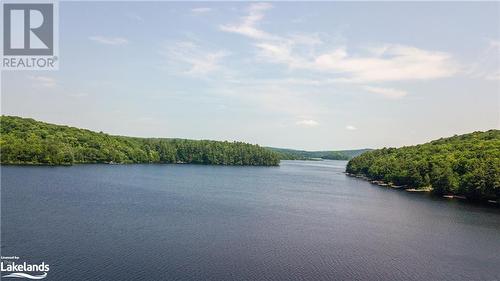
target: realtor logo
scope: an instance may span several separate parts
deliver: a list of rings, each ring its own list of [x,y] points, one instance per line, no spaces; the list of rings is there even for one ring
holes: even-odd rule
[[[4,55],[53,55],[53,23],[53,4],[4,4]]]
[[[48,70],[57,68],[57,38],[57,3],[3,3],[3,56],[2,63],[3,69],[28,70]]]

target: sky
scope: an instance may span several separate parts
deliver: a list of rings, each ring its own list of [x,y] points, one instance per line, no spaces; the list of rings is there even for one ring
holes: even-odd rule
[[[410,145],[456,134],[500,128],[500,2],[407,2],[182,2],[59,2],[59,71],[3,71],[1,79],[1,114],[29,117],[48,122],[69,125],[118,135],[243,141],[268,146],[313,150],[368,148]]]

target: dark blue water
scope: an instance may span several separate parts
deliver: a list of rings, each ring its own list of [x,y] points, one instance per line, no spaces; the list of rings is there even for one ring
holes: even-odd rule
[[[81,165],[70,167],[2,167],[1,190],[1,249],[3,257],[14,255],[34,263],[44,261],[50,264],[47,280],[496,280],[500,279],[500,210],[395,190],[380,188],[363,181],[347,177],[342,173],[346,163],[342,161],[307,162],[286,160],[278,167],[233,167],[182,165]]]

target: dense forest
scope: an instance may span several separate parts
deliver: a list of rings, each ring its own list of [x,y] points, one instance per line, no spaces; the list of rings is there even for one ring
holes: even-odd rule
[[[9,116],[0,116],[0,151],[2,164],[27,164],[70,165],[76,163],[184,163],[230,165],[259,165],[270,166],[279,165],[279,154],[256,145],[239,142],[227,142],[204,140],[196,140],[153,138],[142,138],[115,136],[72,127],[51,124],[37,121],[32,119]]]
[[[267,147],[274,151],[279,153],[281,160],[306,160],[317,159],[340,160],[348,160],[367,151],[371,149],[346,150],[332,151],[311,151],[288,149],[283,148]]]
[[[492,130],[485,132],[479,132],[444,138],[420,145],[397,148],[385,148],[366,152],[350,160],[345,171],[357,175],[362,175],[374,180],[378,180],[395,185],[419,189],[428,188],[439,194],[451,194],[460,195],[475,200],[500,200],[500,130]]]

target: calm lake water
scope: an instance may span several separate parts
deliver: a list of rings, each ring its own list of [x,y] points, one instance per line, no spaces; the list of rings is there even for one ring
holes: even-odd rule
[[[2,167],[1,190],[1,255],[6,256],[16,255],[25,261],[50,263],[47,280],[441,280],[500,280],[500,210],[437,198],[426,195],[381,188],[343,174],[346,161],[307,162],[303,161],[283,161],[280,167],[231,167],[187,165],[80,165],[69,167]]]

